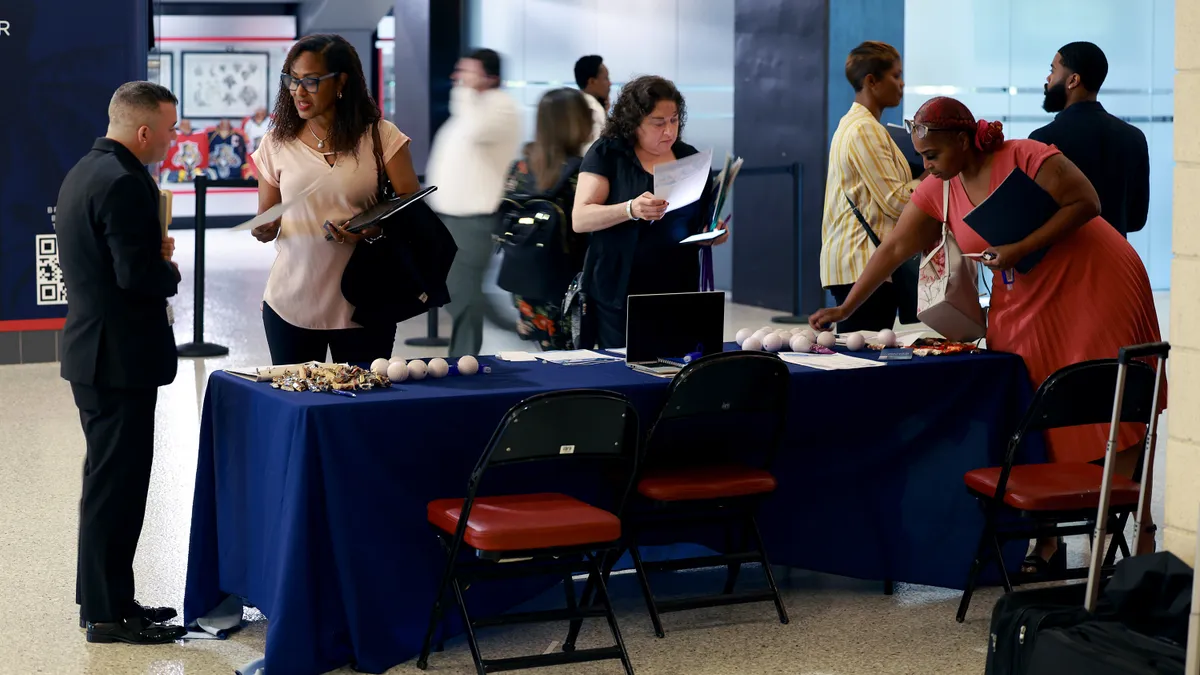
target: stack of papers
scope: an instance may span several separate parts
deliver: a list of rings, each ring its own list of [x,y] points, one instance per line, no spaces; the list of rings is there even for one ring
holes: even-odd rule
[[[780,358],[788,363],[825,371],[858,369],[885,366],[885,362],[854,357],[838,353],[832,354],[813,354],[793,352],[779,353]]]
[[[554,363],[562,365],[583,365],[606,362],[621,361],[621,358],[591,350],[570,350],[566,351],[553,351],[535,354],[534,358],[550,363]]]

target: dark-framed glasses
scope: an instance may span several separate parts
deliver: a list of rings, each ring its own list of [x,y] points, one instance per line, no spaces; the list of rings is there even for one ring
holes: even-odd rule
[[[306,91],[310,93],[317,93],[321,82],[339,75],[339,73],[334,72],[318,77],[296,78],[287,73],[281,73],[281,82],[286,87],[289,92],[295,92],[299,86],[303,86]]]

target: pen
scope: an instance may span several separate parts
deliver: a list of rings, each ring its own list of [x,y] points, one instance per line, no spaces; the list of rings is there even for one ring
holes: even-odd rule
[[[352,392],[343,390],[331,389],[326,392],[328,393],[341,396],[356,398],[356,394]]]

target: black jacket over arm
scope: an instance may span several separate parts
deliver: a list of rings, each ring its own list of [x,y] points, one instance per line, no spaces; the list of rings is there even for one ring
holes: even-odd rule
[[[1147,141],[1141,130],[1108,113],[1099,102],[1081,102],[1073,105],[1057,115],[1054,121],[1030,134],[1031,139],[1054,145],[1084,173],[1098,193],[1101,204],[1101,216],[1123,235],[1141,230],[1146,223],[1149,205],[1149,161]]]
[[[118,142],[102,137],[66,176],[57,199],[56,228],[61,266],[68,296],[68,312],[62,342],[61,377],[73,383],[100,387],[123,388],[157,387],[172,382],[178,369],[174,337],[166,313],[166,299],[176,294],[180,276],[173,265],[161,257],[162,236],[158,213],[158,188],[134,154]]]

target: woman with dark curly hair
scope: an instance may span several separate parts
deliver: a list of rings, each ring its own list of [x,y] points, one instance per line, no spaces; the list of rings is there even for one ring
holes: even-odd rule
[[[711,181],[700,201],[667,213],[668,203],[653,196],[654,167],[696,154],[697,150],[680,139],[687,118],[684,99],[673,83],[661,77],[643,76],[623,85],[603,133],[584,158],[579,177],[573,213],[573,230],[592,234],[581,282],[593,306],[597,339],[600,348],[617,348],[625,344],[626,304],[627,295],[697,291],[699,284],[699,247],[677,243],[707,226],[712,212]],[[711,243],[720,244],[727,239],[728,233]]]
[[[356,235],[343,229],[344,222],[374,204],[378,196],[377,154],[381,156],[387,176],[398,194],[411,193],[419,189],[408,146],[410,139],[382,117],[369,92],[356,51],[348,41],[337,35],[310,35],[296,42],[285,62],[271,128],[252,156],[259,173],[259,213],[293,198],[318,181],[322,181],[302,203],[286,211],[280,220],[251,231],[260,242],[275,241],[278,254],[268,279],[262,307],[264,326],[273,362],[277,365],[326,360],[327,349],[336,362],[363,362],[391,355],[396,328],[359,326],[351,320],[353,308],[341,293],[340,280],[356,243],[372,232]],[[333,235],[333,241],[325,240],[326,231]]]
[[[848,318],[907,259],[939,242],[945,221],[965,254],[990,254],[984,261],[994,274],[987,330],[988,348],[1021,355],[1036,387],[1060,368],[1089,360],[1115,358],[1121,347],[1160,341],[1160,331],[1148,276],[1139,255],[1121,235],[1100,216],[1100,201],[1092,184],[1056,147],[1031,140],[1004,140],[1001,123],[976,120],[966,106],[953,98],[937,97],[923,104],[909,124],[915,149],[922,155],[930,177],[921,182],[902,214],[893,233],[882,241],[841,306],[818,311],[809,318],[815,329]],[[963,217],[992,194],[1013,170],[1023,171],[1055,199],[1060,208],[1046,223],[1019,242],[994,247],[968,226]],[[1051,461],[1066,463],[1103,462],[1109,425],[1090,425],[1049,431],[1046,437]],[[1065,565],[1065,552],[1054,539],[1040,539],[1022,569],[1029,574],[1043,572],[1050,564]],[[1129,478],[1135,471],[1142,440],[1135,425],[1127,424],[1121,430],[1117,471]],[[1048,248],[1044,258],[1028,273],[1015,274],[1011,284],[1001,283],[1001,272],[1014,268],[1028,254]],[[943,213],[943,190],[948,190],[948,213]]]

